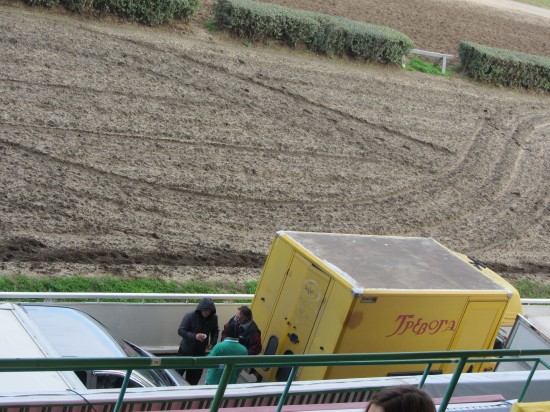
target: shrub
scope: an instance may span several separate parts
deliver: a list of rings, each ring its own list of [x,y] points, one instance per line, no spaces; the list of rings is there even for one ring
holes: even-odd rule
[[[24,3],[30,6],[36,6],[51,7],[55,6],[59,4],[59,0],[24,0]]]
[[[200,7],[200,0],[174,0],[176,4],[174,14],[174,18],[185,20],[189,20],[196,15]]]
[[[110,13],[129,20],[153,26],[168,22],[174,19],[188,20],[197,14],[200,6],[200,0],[23,0],[30,5],[34,5],[51,6],[60,4],[69,10],[74,12],[85,13],[95,12],[104,13]]]
[[[74,12],[85,13],[94,11],[94,0],[59,0],[62,5],[67,9]]]
[[[541,89],[546,91],[550,91],[550,59],[545,57],[538,56],[502,49],[493,48],[469,42],[462,41],[459,45],[459,53],[461,61],[461,68],[468,76],[476,80],[500,85],[533,89]]]
[[[402,56],[407,54],[413,46],[413,41],[401,33],[389,28],[322,14],[290,9],[278,5],[261,3],[250,0],[218,0],[214,9],[215,17],[220,28],[225,28],[237,35],[253,41],[263,41],[269,38],[273,38],[293,47],[301,43],[315,52],[331,55],[345,55],[370,61],[375,61],[386,63],[400,64]]]
[[[195,14],[198,9],[198,0],[97,0],[95,8],[101,12],[112,13],[123,18],[153,26],[168,22],[175,18],[182,18],[186,19]]]

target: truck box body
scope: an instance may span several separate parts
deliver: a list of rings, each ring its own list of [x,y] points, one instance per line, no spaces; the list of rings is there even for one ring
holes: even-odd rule
[[[252,305],[254,319],[262,332],[262,342],[265,354],[311,354],[401,352],[491,349],[503,321],[514,319],[521,310],[519,295],[512,286],[490,270],[470,263],[468,258],[451,251],[432,239],[280,231],[273,242]],[[328,379],[422,373],[424,365],[385,365],[365,367],[317,367],[300,370],[297,379]],[[258,371],[266,381],[284,380],[289,369],[271,368]],[[445,364],[431,367],[434,372],[450,373],[455,365]],[[467,365],[477,372],[482,366]]]

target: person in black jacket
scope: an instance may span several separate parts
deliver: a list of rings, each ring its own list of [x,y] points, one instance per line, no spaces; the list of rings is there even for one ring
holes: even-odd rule
[[[224,326],[221,339],[223,341],[228,334],[228,331],[232,331],[231,335],[238,336],[240,343],[247,348],[249,355],[256,355],[260,353],[262,349],[261,338],[261,333],[257,325],[253,320],[251,309],[247,306],[242,306],[238,308],[236,316],[232,317]]]
[[[178,328],[178,335],[182,337],[178,351],[178,356],[205,356],[206,350],[210,350],[217,342],[219,333],[218,319],[214,302],[208,298],[204,298],[199,303],[194,311],[185,314]],[[202,375],[202,369],[180,369],[178,370],[190,385],[197,385]]]

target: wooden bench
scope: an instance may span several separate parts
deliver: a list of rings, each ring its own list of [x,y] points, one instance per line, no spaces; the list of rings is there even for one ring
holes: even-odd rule
[[[453,55],[435,52],[426,51],[417,49],[412,49],[409,53],[414,54],[421,55],[429,57],[438,58],[439,60],[442,73],[445,73],[447,60],[453,59]],[[404,55],[402,59],[402,65],[404,69],[406,65],[406,56]]]

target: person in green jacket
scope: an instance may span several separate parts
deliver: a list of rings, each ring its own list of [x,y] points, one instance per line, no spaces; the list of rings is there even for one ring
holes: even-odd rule
[[[246,347],[239,343],[238,337],[234,331],[229,331],[227,334],[225,339],[221,342],[216,344],[210,352],[208,356],[248,356],[248,351]],[[208,385],[214,385],[219,383],[224,369],[224,365],[220,365],[220,367],[208,369],[205,383]],[[234,368],[230,376],[228,383],[236,383],[242,368]]]

